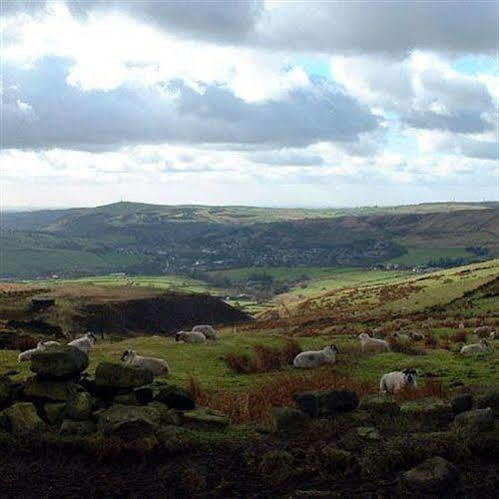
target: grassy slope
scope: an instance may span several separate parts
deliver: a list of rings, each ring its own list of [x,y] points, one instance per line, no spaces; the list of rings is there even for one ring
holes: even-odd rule
[[[499,384],[499,374],[496,368],[499,357],[497,351],[482,357],[461,358],[458,354],[443,348],[447,337],[458,330],[435,323],[430,329],[437,337],[441,337],[443,342],[437,349],[426,349],[426,355],[416,356],[392,352],[374,355],[361,355],[358,350],[358,343],[355,337],[360,330],[351,324],[341,331],[325,325],[311,333],[310,328],[296,331],[296,327],[305,312],[301,311],[299,315],[287,319],[288,326],[282,324],[271,329],[262,322],[237,332],[234,328],[224,329],[220,343],[196,346],[175,343],[173,339],[157,337],[137,338],[118,342],[100,341],[93,353],[90,371],[102,360],[117,360],[125,348],[134,348],[141,354],[158,356],[167,359],[173,369],[172,382],[186,385],[192,375],[205,389],[216,390],[246,391],[255,389],[258,384],[272,379],[275,373],[243,375],[231,373],[222,359],[227,353],[252,354],[253,345],[280,346],[291,333],[303,349],[318,348],[334,342],[341,352],[338,363],[333,369],[340,374],[359,380],[368,381],[375,392],[378,379],[385,372],[410,366],[418,367],[423,375],[428,374],[439,377],[445,384]],[[423,308],[428,311],[426,315],[431,318],[433,312],[428,308],[437,304],[446,307],[442,310],[456,311],[453,301],[487,282],[492,282],[499,274],[499,259],[478,265],[444,271],[431,275],[419,276],[393,281],[404,286],[421,286],[422,290],[409,294],[408,298],[389,300],[383,306],[392,311],[409,313]],[[380,289],[388,289],[395,284],[372,284],[365,282],[363,287],[344,288],[309,301],[315,304],[314,313],[319,316],[322,309],[326,310],[343,306],[329,301],[331,297],[361,290],[377,294]],[[476,316],[481,321],[499,324],[499,304],[497,298],[477,294],[474,299],[472,316]],[[0,371],[20,368],[22,378],[29,373],[27,364],[17,365],[17,351],[0,351]],[[355,302],[355,295],[350,307],[374,309],[366,296]],[[477,339],[472,333],[473,327],[470,323],[466,330],[469,343]],[[301,375],[289,367],[283,370],[292,376]],[[407,328],[419,328],[419,324],[415,323]],[[332,369],[325,366],[322,370]]]

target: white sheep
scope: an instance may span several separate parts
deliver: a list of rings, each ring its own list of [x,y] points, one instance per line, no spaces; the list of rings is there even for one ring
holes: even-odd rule
[[[490,345],[487,340],[483,339],[482,339],[477,343],[473,344],[465,345],[461,348],[460,352],[462,355],[466,355],[476,353],[481,353],[487,351],[490,347]]]
[[[121,357],[121,361],[125,363],[126,366],[134,368],[142,368],[146,369],[150,371],[156,376],[165,375],[169,375],[171,372],[168,364],[165,360],[157,358],[151,357],[147,357],[138,355],[134,350],[129,349],[124,352]]]
[[[389,347],[387,341],[375,338],[371,338],[367,333],[362,333],[357,337],[360,341],[362,350],[373,350],[388,351]]]
[[[97,341],[95,334],[91,332],[87,332],[85,335],[68,343],[68,346],[72,346],[77,348],[82,351],[88,356],[90,352],[94,345]]]
[[[60,345],[61,344],[55,341],[41,341],[37,343],[37,347],[32,349],[26,350],[22,352],[18,355],[18,362],[30,361],[32,359],[32,355],[37,352],[45,350],[48,347],[56,345]]]
[[[192,332],[200,332],[205,335],[206,339],[215,341],[219,339],[217,331],[210,325],[197,325],[192,328]]]
[[[203,333],[195,331],[189,331],[187,332],[183,331],[179,331],[175,336],[175,341],[177,342],[182,341],[186,343],[196,344],[205,343],[206,341],[206,337]]]
[[[382,393],[392,393],[397,392],[406,387],[417,388],[417,370],[410,368],[402,371],[396,371],[384,374],[381,378],[379,387]]]
[[[494,330],[493,329],[491,326],[479,326],[474,329],[474,334],[480,335],[481,334],[485,334],[490,332]]]
[[[335,345],[330,345],[318,351],[305,351],[300,353],[294,358],[293,362],[294,368],[309,368],[318,367],[324,364],[334,364],[336,361],[336,356],[339,352]]]

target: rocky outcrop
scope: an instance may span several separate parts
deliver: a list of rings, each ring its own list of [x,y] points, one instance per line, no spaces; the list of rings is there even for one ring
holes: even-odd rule
[[[89,360],[86,354],[80,350],[74,347],[65,345],[51,347],[49,350],[40,350],[33,354],[31,361],[31,371],[37,373],[39,377],[52,379],[56,378],[67,379],[74,377],[78,377],[88,366]]]
[[[95,374],[95,383],[97,387],[115,389],[115,390],[124,389],[131,389],[150,384],[153,380],[153,375],[151,371],[139,368],[133,368],[114,363],[102,362],[97,368]]]

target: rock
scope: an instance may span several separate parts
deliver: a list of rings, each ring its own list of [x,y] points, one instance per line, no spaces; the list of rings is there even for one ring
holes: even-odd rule
[[[183,423],[208,428],[225,428],[230,424],[230,420],[228,416],[221,412],[206,408],[200,408],[189,411],[183,412],[182,417]]]
[[[453,416],[450,404],[436,397],[431,397],[408,402],[407,402],[401,406],[401,414],[407,417],[408,423],[417,426],[424,426],[426,425],[434,427],[439,426],[445,426],[451,421]]]
[[[45,418],[50,425],[60,425],[64,418],[66,404],[58,402],[54,403],[55,402],[49,402],[44,405]]]
[[[38,376],[34,376],[27,379],[24,385],[23,392],[25,397],[47,399],[53,401],[66,401],[76,392],[83,389],[81,386],[71,381],[60,381],[51,379],[41,378]]]
[[[45,427],[44,423],[37,413],[35,406],[29,402],[19,402],[2,411],[2,417],[1,419],[7,423],[8,429],[15,433],[29,433],[42,431]]]
[[[183,410],[190,410],[195,409],[196,405],[193,396],[186,390],[182,388],[172,385],[161,389],[157,395],[155,396],[155,400],[163,403],[169,407],[174,409]]]
[[[280,407],[272,409],[271,413],[272,425],[275,431],[294,434],[302,432],[308,425],[310,420],[310,416],[300,410],[287,407]]]
[[[60,435],[83,436],[92,434],[96,432],[96,425],[91,421],[77,421],[69,419],[65,419],[62,424],[59,431]]]
[[[146,405],[153,401],[153,392],[151,388],[147,387],[141,387],[128,392],[122,394],[118,394],[114,396],[113,401],[114,404],[133,405]]]
[[[92,397],[88,392],[82,391],[73,394],[68,400],[66,404],[65,414],[67,418],[74,420],[81,421],[87,420],[90,418],[92,411]]]
[[[290,499],[298,499],[312,497],[319,497],[329,499],[336,499],[339,497],[338,494],[331,491],[319,490],[296,490],[291,494]]]
[[[354,391],[346,390],[342,390],[338,391],[328,391],[320,393],[320,414],[326,416],[331,416],[338,412],[343,412],[352,411],[356,409],[359,403],[358,397]]]
[[[359,409],[368,411],[371,413],[378,415],[394,415],[399,414],[400,408],[396,401],[389,397],[383,396],[373,396],[362,399],[359,405]]]
[[[99,430],[108,435],[116,436],[124,440],[136,440],[155,436],[155,428],[161,421],[161,414],[156,408],[147,406],[133,406],[121,405],[115,404],[108,409],[99,411],[97,418],[97,425]]]
[[[0,408],[10,402],[12,396],[15,383],[7,376],[0,376]]]
[[[54,346],[49,349],[35,352],[32,357],[30,369],[41,377],[46,378],[51,378],[68,379],[76,377],[87,368],[89,363],[88,356],[80,350],[74,347],[65,345]]]
[[[259,471],[268,482],[275,486],[285,482],[291,477],[294,471],[294,460],[292,455],[285,451],[279,451],[269,451],[263,455],[261,462],[259,466]]]
[[[400,484],[403,489],[407,489],[414,492],[421,493],[430,493],[435,494],[442,490],[447,488],[457,477],[458,473],[457,468],[452,464],[443,458],[438,456],[429,459],[412,469],[403,473],[400,478]]]
[[[460,428],[475,432],[481,432],[491,430],[494,425],[494,415],[492,409],[489,407],[485,409],[478,409],[462,412],[455,417],[453,425],[456,429]]]
[[[153,375],[151,371],[139,368],[133,368],[113,363],[103,362],[98,365],[95,374],[95,382],[98,387],[118,389],[128,389],[137,388],[152,383],[153,379]]]
[[[297,405],[299,409],[309,415],[310,417],[315,418],[319,416],[320,406],[320,399],[319,392],[305,392],[295,396],[295,400]]]
[[[160,420],[161,424],[165,425],[176,426],[181,425],[182,421],[179,411],[169,408],[161,402],[154,401],[147,405],[148,407],[153,408],[158,411],[160,416]]]
[[[473,400],[473,395],[466,393],[460,394],[453,396],[450,400],[450,402],[454,415],[456,415],[466,411],[468,411],[472,408]]]
[[[352,471],[357,466],[358,462],[353,454],[345,450],[332,446],[325,446],[320,453],[320,459],[322,465],[328,473],[338,473],[345,474]]]
[[[368,440],[375,441],[380,440],[380,435],[378,431],[375,427],[359,427],[356,431],[357,435],[362,438]]]
[[[495,417],[499,417],[499,388],[493,387],[484,388],[476,393],[474,397],[475,407],[480,409],[482,408],[491,407],[494,413]]]

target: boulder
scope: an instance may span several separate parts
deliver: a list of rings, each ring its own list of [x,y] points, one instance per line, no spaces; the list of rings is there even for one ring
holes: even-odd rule
[[[457,478],[458,472],[456,467],[442,457],[437,456],[429,459],[412,469],[403,473],[400,478],[400,484],[402,488],[420,494],[428,493],[435,494],[445,489]]]
[[[495,417],[499,417],[499,388],[495,387],[486,387],[477,392],[474,397],[475,407],[480,409],[484,408],[491,407],[494,413]]]
[[[328,391],[320,393],[320,414],[324,416],[332,416],[339,412],[343,412],[352,411],[356,409],[359,403],[358,397],[354,391],[346,390],[342,390],[338,391]]]
[[[422,426],[430,426],[434,427],[445,426],[452,420],[453,416],[451,405],[447,402],[435,397],[429,397],[427,398],[421,399],[404,403],[401,407],[401,414],[406,416],[408,423],[419,427]]]
[[[69,419],[65,419],[62,424],[59,431],[61,435],[84,436],[92,434],[96,432],[96,426],[94,422],[90,421],[77,421]]]
[[[353,470],[357,466],[358,462],[355,456],[351,452],[332,446],[326,446],[320,450],[320,460],[323,468],[329,473],[338,473],[345,474]]]
[[[156,408],[147,406],[130,406],[117,404],[112,406],[108,409],[99,411],[97,419],[97,425],[99,430],[108,435],[116,436],[124,440],[136,440],[155,436],[155,428],[161,421],[161,413]]]
[[[163,403],[169,407],[174,409],[183,410],[191,410],[195,409],[196,405],[193,396],[186,390],[180,387],[175,386],[171,385],[161,389],[157,395],[155,396],[155,400]]]
[[[265,480],[274,486],[280,485],[290,479],[294,472],[294,459],[292,455],[286,451],[276,450],[267,452],[263,455],[259,466],[259,470]]]
[[[190,411],[182,412],[182,419],[184,423],[205,428],[225,428],[230,424],[230,420],[228,416],[222,412],[206,408],[199,408]]]
[[[400,413],[400,408],[396,401],[386,396],[373,396],[362,399],[359,405],[359,409],[368,411],[376,415],[396,415]]]
[[[10,402],[13,392],[15,383],[7,376],[0,376],[0,408]]]
[[[38,376],[34,376],[27,379],[24,385],[23,392],[25,397],[46,399],[59,402],[68,400],[76,391],[83,390],[81,386],[71,381],[65,380],[66,381],[42,378]]]
[[[472,394],[466,393],[462,394],[454,395],[450,400],[450,402],[454,415],[456,415],[466,411],[468,411],[472,408],[473,402],[473,398]]]
[[[45,378],[68,379],[75,378],[87,368],[89,363],[88,356],[83,352],[77,348],[65,344],[60,346],[54,346],[49,349],[38,351],[32,356],[30,369],[41,377]]]
[[[140,387],[152,383],[153,379],[153,375],[151,371],[140,368],[133,368],[114,363],[103,362],[98,365],[95,374],[95,382],[97,387],[106,388],[110,388],[118,390],[123,389],[131,389]]]
[[[320,408],[320,392],[315,392],[306,392],[296,395],[295,398],[296,403],[299,409],[309,415],[310,417],[315,418],[319,416]]]
[[[275,431],[283,433],[296,434],[300,434],[308,425],[310,420],[310,416],[304,412],[290,407],[281,407],[272,409],[271,414],[272,425]]]
[[[153,392],[151,388],[147,387],[141,387],[125,393],[120,393],[114,396],[113,401],[114,404],[132,405],[146,405],[153,401]]]
[[[44,405],[45,418],[47,422],[51,425],[60,425],[64,418],[65,409],[66,405],[65,403],[55,402],[49,402]]]
[[[29,433],[42,431],[46,425],[38,415],[35,406],[29,402],[19,402],[2,411],[2,421],[6,423],[8,429],[15,433]]]
[[[375,427],[364,426],[362,427],[358,427],[356,431],[357,435],[361,438],[367,440],[375,441],[380,440],[380,435],[378,431]]]
[[[177,426],[182,424],[180,413],[175,409],[171,409],[162,403],[157,401],[153,401],[147,406],[156,410],[157,410],[160,416],[160,421],[162,425]]]
[[[478,409],[462,412],[455,417],[453,425],[457,429],[463,429],[474,432],[481,432],[491,430],[494,425],[494,415],[491,407],[484,409]]]
[[[80,421],[84,421],[89,419],[91,415],[92,411],[92,398],[89,393],[84,391],[80,391],[73,394],[68,400],[66,404],[65,412],[65,416],[70,419]]]

